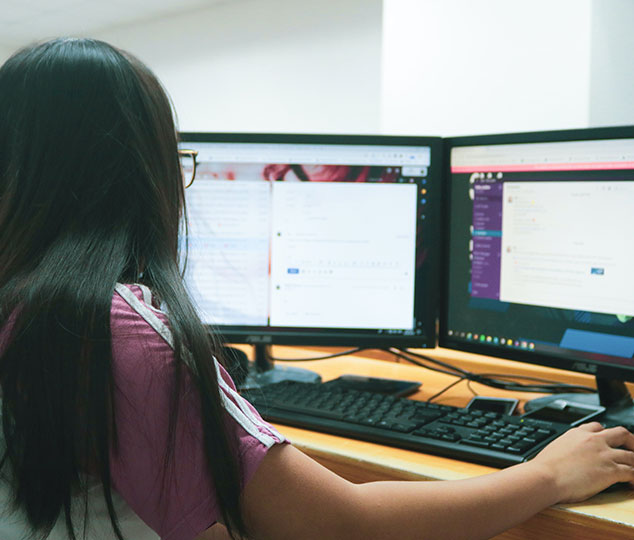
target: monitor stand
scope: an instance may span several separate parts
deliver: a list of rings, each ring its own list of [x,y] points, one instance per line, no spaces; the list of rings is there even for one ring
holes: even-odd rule
[[[248,363],[248,370],[243,382],[238,387],[242,390],[250,390],[271,384],[287,380],[316,383],[321,382],[320,375],[307,369],[290,366],[275,366],[273,362],[270,350],[270,345],[257,344],[253,346],[254,348],[254,361]]]
[[[615,379],[611,379],[597,376],[596,380],[598,392],[585,394],[581,393],[572,393],[556,394],[531,400],[525,404],[525,412],[547,405],[550,401],[561,400],[574,404],[603,405],[607,410],[599,420],[610,424],[629,425],[634,425],[634,404],[631,396],[623,381]]]

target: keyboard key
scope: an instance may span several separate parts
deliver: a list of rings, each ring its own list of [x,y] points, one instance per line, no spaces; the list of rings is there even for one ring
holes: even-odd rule
[[[541,441],[546,439],[552,436],[554,433],[553,431],[542,429],[538,429],[533,435],[533,436],[537,441]]]
[[[480,440],[466,439],[461,442],[464,444],[486,448],[487,448],[492,444],[488,441]]]
[[[413,431],[417,426],[418,428],[418,424],[414,423],[399,422],[396,422],[392,425],[392,429],[399,432],[406,433]]]
[[[430,411],[426,411],[418,409],[411,418],[423,422],[431,422],[441,417],[442,415],[441,411],[434,410]]]

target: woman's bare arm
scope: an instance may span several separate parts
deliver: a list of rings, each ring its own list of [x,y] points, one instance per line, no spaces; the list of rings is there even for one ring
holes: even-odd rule
[[[558,502],[582,500],[618,481],[634,481],[634,436],[621,428],[605,430],[596,422],[570,431],[551,444],[532,461],[487,475],[466,480],[442,482],[377,482],[355,485],[337,476],[291,446],[279,446],[271,449],[244,491],[245,517],[253,539],[371,539],[416,538],[468,539],[487,538],[522,522],[543,509]]]

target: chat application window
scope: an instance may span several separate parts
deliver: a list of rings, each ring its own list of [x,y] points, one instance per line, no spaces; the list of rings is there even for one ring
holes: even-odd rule
[[[550,181],[546,182],[504,182],[502,196],[502,235],[500,245],[500,277],[499,300],[508,302],[611,314],[634,315],[634,281],[631,276],[634,265],[634,253],[630,246],[629,234],[634,228],[634,182],[578,181]]]

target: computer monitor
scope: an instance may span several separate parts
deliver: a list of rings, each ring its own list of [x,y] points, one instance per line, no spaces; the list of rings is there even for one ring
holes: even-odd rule
[[[444,258],[444,281],[439,343],[445,347],[596,375],[601,402],[612,416],[633,422],[631,400],[623,381],[634,381],[634,241],[630,238],[634,227],[634,127],[611,128],[464,137],[446,139],[446,227],[448,235]],[[581,400],[581,394],[567,399]]]
[[[180,133],[180,148],[198,151],[195,182],[186,191],[189,245],[185,281],[204,322],[214,328],[227,342],[255,344],[259,372],[270,381],[289,377],[289,369],[270,371],[265,346],[272,344],[368,347],[435,347],[439,282],[441,138],[427,137],[198,133]]]

